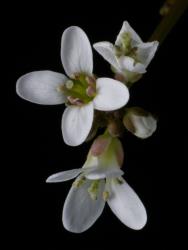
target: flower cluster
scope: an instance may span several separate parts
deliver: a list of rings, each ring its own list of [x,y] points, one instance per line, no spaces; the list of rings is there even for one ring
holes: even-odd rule
[[[66,107],[63,114],[61,127],[64,141],[67,145],[73,146],[77,146],[81,144],[86,140],[90,140],[96,137],[90,149],[85,163],[82,168],[64,171],[51,176],[47,179],[47,183],[60,182],[76,178],[68,195],[63,208],[63,224],[66,229],[72,232],[80,233],[88,229],[97,219],[101,214],[107,201],[113,213],[120,219],[120,221],[129,227],[136,230],[143,228],[147,220],[146,210],[138,196],[122,177],[124,173],[120,168],[122,167],[124,155],[123,148],[118,137],[121,137],[125,128],[138,137],[143,139],[149,137],[155,132],[157,125],[156,120],[152,114],[138,107],[125,107],[129,99],[129,88],[132,84],[140,79],[145,72],[155,53],[158,45],[157,41],[144,43],[141,39],[131,27],[128,22],[124,22],[121,30],[114,45],[109,42],[98,42],[93,45],[94,49],[100,54],[109,62],[114,73],[114,79],[105,77],[97,77],[93,72],[93,55],[91,45],[87,36],[81,28],[74,26],[67,28],[63,33],[61,43],[61,59],[66,75],[48,70],[40,71],[35,71],[24,75],[18,79],[16,86],[17,94],[24,99],[37,104],[48,105],[55,105],[65,103]],[[104,135],[97,136],[98,128],[104,128]]]

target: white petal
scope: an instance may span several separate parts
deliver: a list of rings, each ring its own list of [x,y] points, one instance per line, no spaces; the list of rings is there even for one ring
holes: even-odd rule
[[[127,87],[122,83],[116,80],[108,78],[98,78],[96,82],[97,94],[94,100],[93,99],[94,107],[95,109],[105,111],[110,111],[118,109],[122,107],[128,102],[129,98],[129,92]]]
[[[146,72],[145,67],[146,66],[140,63],[135,63],[135,60],[133,58],[126,56],[122,56],[118,59],[119,61],[120,67],[122,71],[128,70],[128,71],[132,72],[139,73],[141,74]]]
[[[107,202],[113,212],[120,220],[123,223],[127,226],[133,229],[138,230],[142,228],[143,228],[146,223],[147,219],[147,216],[145,208],[143,204],[137,195],[131,187],[125,181],[121,184],[116,183],[112,180],[110,188],[111,189],[111,193],[110,197]]]
[[[63,74],[58,73],[51,71],[46,71],[48,70],[44,71],[37,71],[26,74],[21,77],[17,80],[16,87],[16,91],[18,95],[24,99],[34,103],[46,105],[52,105],[61,104],[65,102],[65,98],[63,94],[59,91],[58,90],[59,87],[64,84],[67,79]]]
[[[122,69],[126,69],[130,71],[132,71],[134,67],[134,62],[135,62],[133,58],[126,56],[121,56],[119,59],[120,64]]]
[[[78,176],[83,170],[84,169],[80,168],[78,169],[74,169],[60,172],[52,175],[47,178],[46,182],[49,183],[63,182],[74,178]]]
[[[142,116],[132,115],[131,118],[133,125],[135,129],[135,133],[134,134],[138,137],[144,139],[149,137],[150,136],[156,131],[157,127],[157,122],[155,118],[151,115],[146,116]]]
[[[151,61],[155,54],[159,44],[157,41],[152,42],[144,43],[143,43],[137,46],[137,56],[139,60],[140,61],[147,67],[148,65]]]
[[[89,179],[94,180],[108,178],[113,178],[122,176],[124,173],[120,168],[116,167],[111,167],[105,166],[107,167],[100,167],[99,165],[99,167],[90,171],[86,174],[84,175]]]
[[[93,46],[98,53],[108,62],[116,69],[119,70],[119,64],[116,56],[115,53],[114,49],[114,45],[108,42],[97,42],[99,43],[95,43]]]
[[[61,57],[62,63],[66,73],[70,77],[77,73],[85,73],[91,75],[93,70],[93,58],[91,46],[87,36],[84,31],[80,28],[75,26],[71,26],[65,30],[62,36],[61,47]]]
[[[93,105],[94,104],[90,103],[88,104],[80,107],[71,105],[65,109],[62,120],[62,130],[63,136],[65,143],[71,146],[77,146],[84,142],[88,135],[91,129],[93,120]]]
[[[138,45],[140,43],[142,43],[142,41],[138,34],[135,32],[127,21],[125,21],[124,20],[123,25],[120,31],[120,32],[117,37],[115,44],[118,46],[119,46],[121,38],[122,33],[127,32],[131,34],[132,42],[131,40],[132,47],[134,47]]]
[[[100,188],[99,195],[97,200],[92,200],[87,190],[89,187],[91,183],[91,181],[87,180],[82,186],[78,188],[74,187],[71,188],[69,193],[66,199],[63,210],[63,224],[66,229],[71,232],[77,233],[81,233],[85,231],[89,228],[91,227],[101,214],[104,208],[105,203],[103,199],[102,198],[102,193],[104,189],[104,181],[100,181]]]

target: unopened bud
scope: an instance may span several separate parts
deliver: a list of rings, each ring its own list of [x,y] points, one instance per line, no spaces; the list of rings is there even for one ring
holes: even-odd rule
[[[123,123],[124,125],[127,129],[129,131],[138,137],[143,139],[148,137],[152,135],[155,131],[157,127],[157,123],[156,119],[152,116],[152,114],[138,107],[132,107],[134,108],[127,109],[127,111],[123,118]]]
[[[166,0],[166,1],[163,5],[160,10],[160,14],[161,16],[165,16],[168,15],[173,5],[175,4],[176,0]]]

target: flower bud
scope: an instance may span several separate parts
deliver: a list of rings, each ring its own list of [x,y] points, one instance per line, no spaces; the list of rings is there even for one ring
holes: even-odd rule
[[[129,131],[138,137],[143,139],[146,138],[147,138],[152,135],[155,131],[157,127],[157,123],[156,119],[152,116],[152,114],[138,107],[132,107],[134,108],[127,109],[126,113],[123,118],[123,123],[124,125],[127,129]]]

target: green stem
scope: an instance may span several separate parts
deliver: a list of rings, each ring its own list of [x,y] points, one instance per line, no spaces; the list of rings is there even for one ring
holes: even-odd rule
[[[164,17],[163,18],[159,24],[150,38],[149,41],[153,41],[156,40],[160,42],[160,46],[164,40],[175,25],[179,19],[181,17],[188,6],[188,0],[176,0],[176,1],[173,6],[171,6],[168,14]]]

